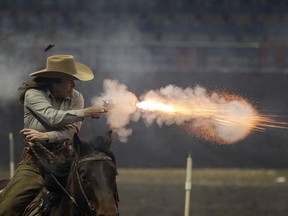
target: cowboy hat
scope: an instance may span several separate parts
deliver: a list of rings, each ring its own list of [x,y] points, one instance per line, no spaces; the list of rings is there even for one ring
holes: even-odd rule
[[[59,78],[74,79],[82,81],[85,81],[92,80],[94,77],[93,73],[90,68],[83,64],[76,62],[73,56],[71,55],[54,55],[47,58],[46,67],[45,69],[31,73],[30,76],[48,77],[53,78]]]

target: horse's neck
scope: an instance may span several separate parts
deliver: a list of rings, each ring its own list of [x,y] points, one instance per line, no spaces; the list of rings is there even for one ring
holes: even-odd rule
[[[68,195],[63,193],[60,199],[59,204],[52,209],[50,213],[50,216],[55,216],[72,215],[78,215],[77,209],[71,200],[68,196]],[[71,189],[76,182],[75,182],[70,179],[74,179],[69,176],[67,182],[67,183],[65,188],[69,195],[74,199],[75,197],[74,191]]]
[[[65,200],[64,196],[66,196],[67,195],[63,195],[60,201],[58,206],[52,209],[50,213],[50,216],[55,216],[72,215],[77,215],[77,212],[75,212],[76,210],[73,204],[69,199]]]

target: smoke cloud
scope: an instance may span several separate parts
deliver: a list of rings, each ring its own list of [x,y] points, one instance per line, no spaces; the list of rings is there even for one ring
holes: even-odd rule
[[[31,68],[27,63],[23,57],[18,57],[17,55],[13,55],[13,57],[9,55],[4,54],[0,54],[0,66],[1,76],[0,83],[1,89],[0,94],[0,98],[3,103],[8,102],[12,100],[16,100],[18,94],[17,90],[19,86],[23,83],[25,75],[27,76],[29,69],[32,73]]]
[[[103,105],[103,100],[113,100],[113,105],[107,115],[107,124],[118,134],[120,141],[125,142],[132,133],[132,128],[126,128],[130,121],[138,121],[141,117],[148,127],[155,121],[159,126],[176,124],[183,126],[188,124],[187,131],[210,141],[227,144],[236,142],[246,137],[256,125],[256,121],[257,113],[251,104],[241,97],[225,93],[210,93],[204,88],[200,86],[193,88],[188,88],[184,89],[174,85],[169,85],[158,90],[151,90],[140,96],[140,100],[122,84],[117,81],[108,79],[104,81],[104,91],[100,96],[93,99],[94,104]],[[151,111],[151,110],[136,108],[141,101],[155,101],[159,103],[173,106],[173,112],[169,113],[158,110]]]
[[[125,128],[128,123],[132,120],[137,121],[136,115],[132,115],[136,112],[136,104],[138,101],[137,97],[132,93],[128,91],[126,86],[122,84],[115,80],[106,79],[103,84],[104,92],[99,96],[101,97],[96,97],[92,99],[92,103],[96,105],[102,106],[105,100],[113,101],[109,108],[109,112],[107,114],[107,122],[109,126],[113,129],[116,134],[118,134],[119,140],[122,142],[126,142],[128,138],[132,133],[132,129],[128,128]]]
[[[159,101],[165,104],[173,104],[173,107],[176,107],[176,115],[168,115],[165,113],[146,112],[142,110],[142,117],[149,126],[155,120],[159,126],[176,124],[177,125],[182,125],[188,122],[189,128],[188,126],[189,132],[196,135],[214,142],[223,143],[234,143],[246,137],[251,131],[255,123],[256,110],[244,99],[238,96],[225,93],[210,93],[204,88],[200,86],[196,86],[195,88],[188,88],[184,89],[173,85],[169,85],[158,90],[152,90],[141,96],[141,100],[148,100]]]

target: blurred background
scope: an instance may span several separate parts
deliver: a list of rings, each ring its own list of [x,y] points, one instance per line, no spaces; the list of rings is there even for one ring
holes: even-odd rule
[[[8,146],[8,133],[13,131],[15,143],[15,159],[19,162],[23,150],[22,139],[19,132],[23,126],[23,108],[19,102],[17,89],[25,80],[29,79],[29,73],[45,67],[47,56],[54,54],[73,54],[76,60],[90,66],[95,72],[95,80],[85,83],[76,82],[77,87],[83,94],[86,99],[86,105],[90,105],[93,97],[101,94],[103,80],[107,78],[117,80],[138,96],[151,89],[158,89],[169,84],[174,84],[183,88],[199,85],[210,91],[223,91],[239,95],[246,98],[262,113],[276,115],[278,121],[287,121],[288,112],[287,81],[288,52],[287,48],[288,36],[288,2],[280,0],[110,0],[0,0],[0,96],[1,100],[0,109],[0,170],[8,168],[9,159]],[[263,132],[254,132],[241,141],[231,145],[218,145],[194,136],[187,132],[185,126],[166,126],[160,127],[154,124],[148,127],[141,120],[128,126],[134,131],[126,144],[114,139],[114,150],[118,160],[118,166],[129,168],[149,167],[153,168],[170,167],[184,167],[187,154],[192,153],[194,167],[203,168],[217,167],[246,168],[288,168],[287,130],[268,128]],[[95,135],[102,135],[108,128],[105,118],[98,120],[86,120],[80,136],[86,140]],[[55,45],[51,49],[44,51],[48,45]]]
[[[23,107],[19,102],[17,88],[28,78],[30,73],[45,68],[46,57],[55,54],[73,54],[77,60],[91,67],[95,74],[95,80],[87,82],[76,82],[76,88],[82,92],[86,100],[86,106],[91,105],[92,98],[100,95],[103,90],[103,79],[117,80],[139,97],[151,89],[155,90],[170,84],[185,88],[199,85],[211,92],[226,92],[246,98],[260,112],[266,115],[273,115],[277,121],[288,122],[288,45],[288,1],[282,0],[40,0],[0,0],[0,7],[0,178],[9,178],[9,143],[8,134],[13,132],[16,164],[20,159],[24,141],[19,133],[23,126]],[[116,155],[119,173],[120,214],[127,216],[143,215],[172,216],[182,215],[184,208],[184,190],[186,157],[191,153],[193,160],[191,207],[191,215],[204,216],[242,215],[251,216],[262,215],[281,216],[287,215],[288,173],[288,133],[287,129],[268,128],[262,132],[253,132],[244,139],[231,145],[220,145],[192,135],[185,124],[180,126],[173,125],[160,127],[155,123],[148,127],[141,119],[137,122],[131,122],[129,126],[133,131],[127,142],[122,144],[115,136],[113,149]],[[106,117],[99,120],[89,119],[84,121],[80,137],[88,140],[94,136],[103,134],[109,129]]]

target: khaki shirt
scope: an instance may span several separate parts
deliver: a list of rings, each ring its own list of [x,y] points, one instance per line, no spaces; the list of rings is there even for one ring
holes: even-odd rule
[[[83,97],[81,93],[74,89],[70,96],[64,99],[61,105],[57,104],[52,94],[48,90],[47,92],[37,89],[30,89],[25,92],[24,109],[24,127],[33,129],[37,130],[41,132],[48,132],[49,143],[60,142],[71,140],[73,139],[74,134],[79,132],[82,122],[84,118],[84,111],[82,110],[84,107],[84,101]]]

